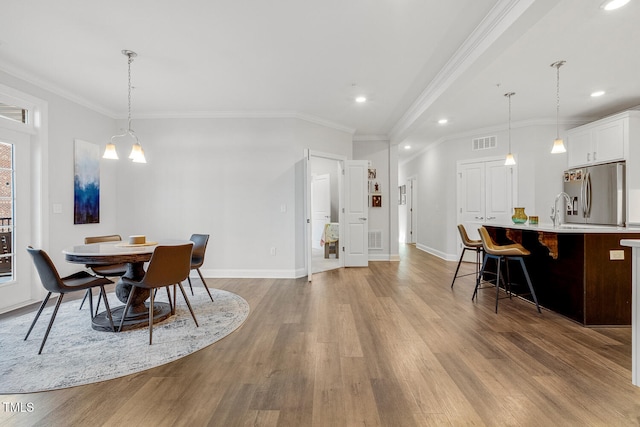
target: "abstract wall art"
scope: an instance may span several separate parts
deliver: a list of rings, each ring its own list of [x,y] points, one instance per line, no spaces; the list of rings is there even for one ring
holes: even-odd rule
[[[100,215],[100,150],[99,145],[76,139],[74,149],[74,224],[82,224],[99,223]]]

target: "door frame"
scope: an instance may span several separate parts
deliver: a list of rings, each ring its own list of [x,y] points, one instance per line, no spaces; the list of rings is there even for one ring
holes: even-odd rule
[[[28,231],[29,243],[34,246],[48,249],[49,221],[46,208],[48,201],[49,188],[48,179],[48,102],[32,96],[8,86],[0,84],[0,101],[6,103],[28,109],[30,116],[28,123],[15,122],[8,120],[0,119],[0,127],[9,134],[13,132],[24,135],[29,141],[29,206],[30,214],[26,219],[21,215],[19,220],[26,223],[26,227]],[[28,286],[30,290],[28,299],[0,309],[1,314],[39,301],[46,293],[45,289],[41,286],[39,280],[34,280],[37,276],[26,251],[19,242],[13,250],[17,266],[22,265],[21,271],[16,269],[16,279]]]
[[[406,181],[408,188],[406,220],[407,222],[407,231],[411,231],[409,239],[405,238],[407,244],[416,244],[418,235],[417,228],[418,223],[417,219],[418,217],[417,194],[418,194],[417,187],[417,175],[412,175],[406,179]],[[410,233],[405,233],[406,235]]]
[[[338,198],[339,204],[338,209],[339,215],[339,240],[342,244],[343,240],[344,218],[344,173],[345,163],[347,159],[346,156],[304,149],[304,172],[305,178],[304,193],[305,191],[304,199],[305,203],[304,218],[306,228],[305,233],[305,252],[306,266],[308,282],[312,281],[313,274],[312,269],[312,230],[311,195],[311,170],[310,163],[312,158],[319,158],[323,159],[334,160],[340,164],[341,171],[338,175]],[[344,268],[344,256],[339,256],[339,266]]]

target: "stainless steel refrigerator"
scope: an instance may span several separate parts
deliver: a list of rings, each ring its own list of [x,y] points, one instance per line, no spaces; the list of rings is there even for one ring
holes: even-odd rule
[[[565,210],[565,222],[572,223],[625,226],[626,221],[625,188],[625,162],[618,162],[572,169],[564,172],[564,191],[569,195],[571,202]]]

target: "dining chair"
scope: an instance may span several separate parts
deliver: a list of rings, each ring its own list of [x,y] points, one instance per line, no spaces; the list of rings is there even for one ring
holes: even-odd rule
[[[104,265],[96,264],[87,264],[86,267],[96,275],[104,278],[111,277],[118,277],[123,275],[126,273],[127,267],[125,263],[119,263],[117,264]],[[109,242],[117,242],[122,241],[121,235],[104,235],[102,236],[97,236],[85,237],[84,242],[86,244]],[[81,310],[91,290],[88,289],[86,292],[79,309]],[[99,309],[101,297],[100,294],[98,300],[96,307],[96,314]]]
[[[203,265],[205,256],[206,249],[209,238],[209,234],[192,234],[189,240],[193,242],[194,244],[193,250],[191,258],[191,270],[195,269],[197,272],[212,302],[213,300],[212,296],[205,280],[199,268]],[[193,290],[192,284],[189,276],[187,278],[193,296],[194,295]]]
[[[26,249],[32,257],[37,271],[43,286],[48,292],[39,309],[24,339],[26,341],[34,327],[38,319],[52,294],[56,292],[59,296],[41,345],[38,354],[41,354],[64,296],[67,293],[78,291],[89,290],[95,287],[99,287],[103,298],[105,302],[106,310],[110,323],[111,328],[115,332],[113,321],[104,286],[113,282],[106,278],[94,276],[85,271],[81,271],[65,277],[61,278],[54,264],[46,252],[40,249],[35,249],[30,246]],[[92,295],[89,293],[90,311],[90,316],[93,320],[93,308]]]
[[[181,282],[187,278],[190,271],[193,242],[179,245],[160,245],[156,247],[149,262],[146,273],[139,282],[125,277],[120,280],[126,285],[130,285],[131,289],[127,302],[123,311],[119,329],[121,331],[134,295],[138,289],[150,289],[149,311],[149,344],[152,344],[155,290],[164,287],[167,291],[172,314],[175,314],[176,286],[180,288],[182,294],[197,327],[199,326],[191,305],[188,299]],[[171,306],[171,296],[168,287],[173,285],[174,289],[173,303]]]

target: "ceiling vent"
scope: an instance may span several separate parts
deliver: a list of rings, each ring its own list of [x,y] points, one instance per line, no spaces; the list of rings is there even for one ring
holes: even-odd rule
[[[474,138],[472,141],[472,151],[475,151],[489,149],[493,149],[497,147],[497,136],[488,136],[486,137]]]

